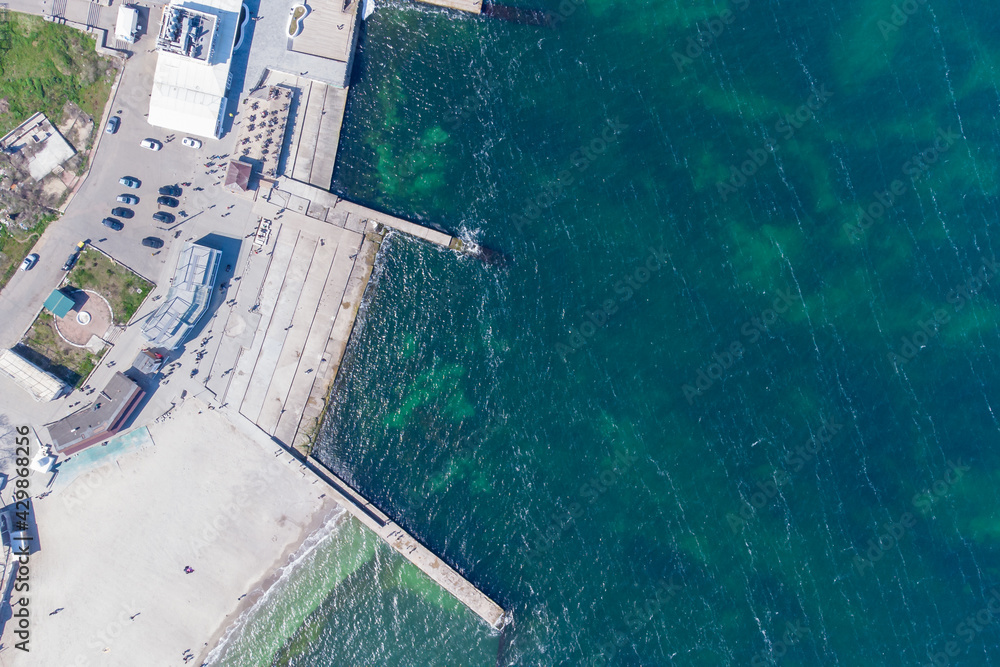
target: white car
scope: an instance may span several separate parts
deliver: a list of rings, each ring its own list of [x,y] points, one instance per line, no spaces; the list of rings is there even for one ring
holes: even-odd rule
[[[182,140],[182,144],[187,147],[198,149],[202,146],[202,142],[199,140],[190,137],[186,137]]]
[[[26,271],[31,269],[39,259],[39,254],[33,253],[25,257],[20,267],[20,271]]]
[[[159,151],[162,147],[162,143],[153,139],[148,138],[141,141],[140,145],[143,147],[153,151]]]

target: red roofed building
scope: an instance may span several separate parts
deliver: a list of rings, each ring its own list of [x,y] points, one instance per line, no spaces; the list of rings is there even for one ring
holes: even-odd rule
[[[64,456],[70,455],[111,438],[121,429],[145,395],[144,391],[133,381],[118,371],[100,393],[92,404],[56,422],[47,425],[55,451]]]
[[[253,168],[250,164],[234,160],[230,161],[224,185],[231,190],[244,192],[248,190],[251,173]]]

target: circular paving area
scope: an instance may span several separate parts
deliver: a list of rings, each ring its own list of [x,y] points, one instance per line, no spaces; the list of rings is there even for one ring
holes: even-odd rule
[[[110,307],[104,298],[92,291],[77,290],[71,295],[74,300],[74,308],[64,317],[55,319],[56,327],[59,333],[67,342],[81,347],[86,346],[93,335],[104,338],[113,321]]]

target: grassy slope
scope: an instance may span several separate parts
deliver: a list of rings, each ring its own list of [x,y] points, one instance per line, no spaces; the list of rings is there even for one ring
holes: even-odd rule
[[[110,61],[96,53],[94,40],[76,29],[45,22],[41,18],[11,13],[10,17],[11,35],[11,49],[0,56],[0,96],[8,106],[6,113],[0,113],[0,134],[5,134],[35,112],[42,111],[55,123],[59,122],[65,102],[73,101],[92,117],[99,120],[109,94],[113,77],[109,74]]]

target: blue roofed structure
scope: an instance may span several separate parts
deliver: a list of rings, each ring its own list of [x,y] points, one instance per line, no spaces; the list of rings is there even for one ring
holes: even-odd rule
[[[48,310],[57,318],[63,318],[72,310],[75,304],[74,299],[68,296],[59,289],[54,289],[44,303],[44,308]]]

